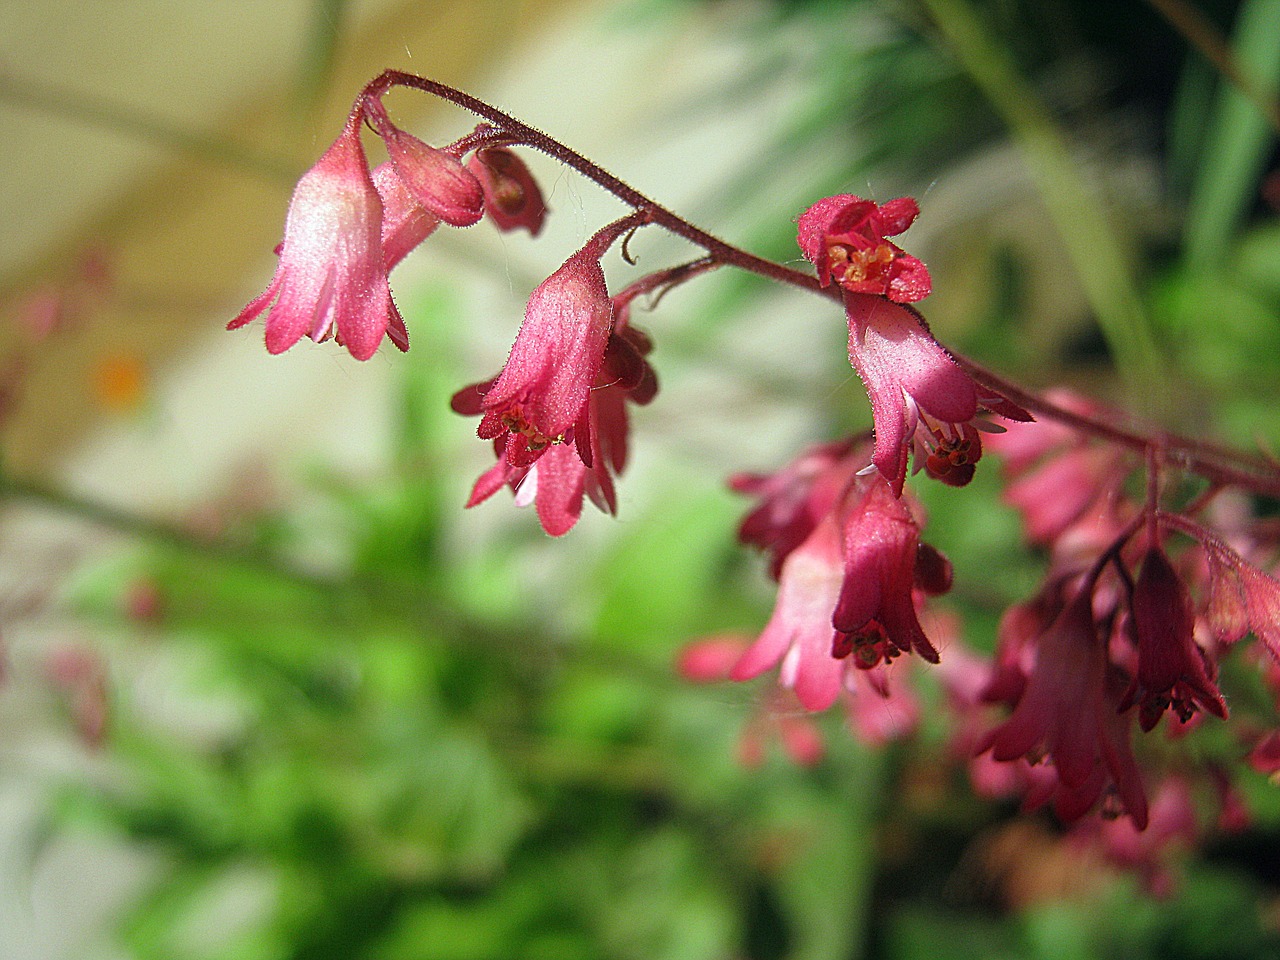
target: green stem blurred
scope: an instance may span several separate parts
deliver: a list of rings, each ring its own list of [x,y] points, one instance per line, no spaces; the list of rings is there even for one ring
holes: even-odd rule
[[[0,102],[30,109],[101,128],[146,142],[188,153],[203,159],[243,169],[272,180],[290,184],[297,180],[299,171],[296,164],[285,159],[262,154],[242,147],[228,140],[178,126],[160,117],[94,96],[85,91],[74,91],[37,83],[0,72]]]
[[[1034,182],[1060,234],[1122,378],[1133,397],[1152,414],[1168,407],[1162,360],[1152,328],[1128,268],[1125,249],[1104,215],[1105,201],[1088,186],[1072,158],[1062,133],[1028,82],[1019,73],[1007,52],[998,45],[967,0],[922,0],[965,70],[992,104],[1023,151]]]
[[[1233,237],[1256,195],[1259,179],[1274,139],[1268,116],[1234,85],[1224,84],[1219,91],[1203,152],[1197,166],[1197,175],[1185,221],[1184,255],[1189,266],[1202,270],[1216,270],[1225,263]],[[1280,22],[1280,0],[1245,0],[1240,9],[1234,35],[1232,63],[1248,79],[1257,96],[1273,99],[1280,84],[1280,41],[1277,36],[1277,26]]]

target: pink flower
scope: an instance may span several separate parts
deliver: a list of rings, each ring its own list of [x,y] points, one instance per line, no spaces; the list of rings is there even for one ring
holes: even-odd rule
[[[844,577],[841,535],[834,514],[828,514],[802,543],[788,555],[782,566],[777,599],[772,617],[759,637],[733,668],[730,678],[737,681],[748,680],[781,663],[780,683],[784,687],[793,689],[802,705],[810,711],[825,710],[835,702],[841,689],[846,663],[833,656],[833,646],[842,640],[831,621]]]
[[[912,198],[898,198],[882,205],[847,194],[821,199],[798,218],[798,242],[804,254],[816,267],[820,283],[825,286],[834,281],[846,290],[855,293],[881,295],[900,303],[919,301],[930,294],[931,280],[925,264],[885,238],[905,232],[919,213],[918,205]]]
[[[419,203],[396,172],[393,164],[389,161],[375,168],[372,173],[372,179],[383,204],[383,217],[381,231],[381,240],[387,272],[391,271],[406,255],[434,232],[440,224],[440,220]]]
[[[748,680],[780,663],[780,684],[793,690],[807,710],[826,710],[843,689],[853,691],[864,684],[850,674],[871,669],[903,652],[915,651],[932,663],[939,657],[920,627],[914,607],[915,590],[925,582],[940,591],[949,586],[949,566],[937,552],[919,543],[919,530],[906,505],[893,497],[880,477],[855,475],[853,451],[827,465],[815,478],[799,482],[812,492],[807,496],[762,482],[765,497],[781,497],[780,529],[789,539],[808,526],[804,540],[786,552],[780,567],[778,597],[769,624],[731,672],[732,680]],[[821,461],[835,448],[817,448],[799,459]],[[795,465],[782,473],[796,482]],[[813,517],[813,525],[796,520],[801,516]]]
[[[901,495],[910,450],[915,449],[915,467],[950,485],[961,486],[969,482],[983,450],[974,421],[981,407],[1018,422],[1031,420],[1030,414],[995,393],[981,394],[977,385],[929,334],[917,312],[878,297],[845,294],[849,332],[849,357],[869,393],[875,426],[874,463],[892,487],[895,495]]]
[[[463,227],[476,223],[484,213],[484,194],[479,182],[452,153],[431,146],[395,126],[390,120],[380,101],[370,97],[363,100],[364,115],[385,144],[396,173],[412,196],[433,216],[452,226]]]
[[[290,204],[277,270],[268,288],[227,325],[232,330],[251,322],[274,302],[266,318],[266,346],[272,354],[284,352],[306,334],[318,342],[333,334],[359,361],[372,357],[387,330],[403,331],[403,322],[391,297],[381,240],[383,206],[369,173],[360,140],[358,118],[351,119],[341,135],[297,185]]]
[[[942,556],[930,548],[922,552],[918,526],[904,502],[894,497],[880,477],[858,477],[841,509],[844,575],[832,618],[833,627],[844,636],[837,652],[852,653],[858,666],[867,668],[913,650],[930,663],[938,662],[938,654],[925,635],[917,619],[913,590],[918,584],[918,561],[923,555],[935,592],[944,592],[950,585],[949,564],[941,576],[933,569]]]
[[[580,418],[601,367],[613,323],[613,309],[598,258],[585,249],[576,254],[532,293],[526,308],[525,317],[504,368],[480,402],[483,415],[477,434],[484,439],[507,438],[504,455],[513,467],[529,467],[549,446],[571,440],[570,431]]]
[[[467,168],[478,180],[484,192],[485,210],[498,229],[509,231],[523,227],[533,236],[537,236],[541,229],[547,210],[541,191],[523,160],[510,150],[495,147],[479,149],[467,163]]]
[[[1034,666],[1012,715],[988,735],[978,750],[990,749],[993,759],[1005,762],[1046,757],[1052,760],[1054,778],[1045,781],[1027,800],[1030,806],[1053,798],[1058,815],[1069,822],[1083,815],[1111,788],[1139,829],[1147,824],[1146,798],[1128,740],[1128,719],[1116,709],[1123,682],[1111,668],[1093,616],[1093,581],[1079,588],[1037,640]]]
[[[1162,549],[1153,545],[1147,551],[1133,591],[1129,627],[1137,649],[1138,659],[1136,674],[1119,707],[1122,711],[1135,703],[1139,703],[1139,723],[1144,732],[1152,729],[1166,709],[1173,709],[1184,724],[1190,719],[1198,706],[1225,720],[1227,713],[1226,706],[1212,676],[1213,671],[1209,659],[1193,638],[1195,618],[1190,595]]]
[[[628,456],[628,403],[648,404],[657,393],[657,379],[646,357],[652,347],[647,335],[627,323],[626,297],[609,299],[598,260],[610,243],[628,227],[624,220],[601,231],[531,296],[526,317],[503,372],[493,380],[472,385],[456,393],[451,404],[456,413],[482,416],[477,434],[494,441],[498,462],[477,480],[467,506],[481,503],[505,485],[515,490],[518,505],[534,504],[543,528],[554,537],[565,534],[578,522],[585,496],[608,514],[617,512],[613,477],[625,468]]]

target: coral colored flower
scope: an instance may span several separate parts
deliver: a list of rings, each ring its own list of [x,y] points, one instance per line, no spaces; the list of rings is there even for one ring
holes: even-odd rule
[[[648,336],[629,324],[625,298],[609,300],[597,259],[621,231],[616,224],[602,231],[536,292],[503,373],[496,378],[464,388],[452,398],[454,412],[482,416],[478,435],[493,439],[498,462],[477,480],[467,506],[475,506],[506,485],[515,490],[518,505],[534,504],[543,528],[554,537],[568,532],[580,517],[584,496],[611,515],[617,508],[613,477],[624,470],[628,458],[629,404],[648,404],[657,393],[657,378],[646,358],[652,348]],[[599,358],[594,354],[600,333],[604,334]]]
[[[1088,812],[1111,787],[1138,828],[1146,827],[1147,817],[1146,799],[1128,740],[1128,719],[1116,709],[1121,692],[1093,617],[1093,582],[1081,587],[1037,640],[1034,666],[1012,715],[989,734],[978,749],[990,749],[993,759],[1004,762],[1045,757],[1052,760],[1054,777],[1028,798],[1030,806],[1052,798],[1058,815],[1069,822]]]
[[[918,314],[910,309],[877,297],[845,294],[849,334],[849,357],[869,393],[875,427],[874,463],[899,496],[905,479],[909,451],[915,449],[915,467],[948,484],[959,486],[969,482],[983,450],[973,421],[982,407],[1014,421],[1030,421],[1030,414],[995,393],[984,393],[929,334]]]
[[[319,342],[332,334],[359,360],[371,358],[388,329],[403,330],[403,322],[391,297],[381,240],[383,206],[368,171],[357,121],[353,119],[335,142],[297,184],[289,208],[276,273],[267,289],[244,308],[227,329],[242,327],[270,308],[265,320],[267,349],[273,354],[285,351],[305,335]]]
[[[929,295],[932,280],[924,264],[887,239],[906,230],[920,212],[918,206],[912,198],[898,198],[882,205],[847,194],[822,199],[799,217],[797,240],[804,254],[816,267],[820,283],[825,286],[833,281],[846,290],[855,293],[880,295],[901,303],[918,301]]]
[[[1137,651],[1138,660],[1136,674],[1120,705],[1121,711],[1138,702],[1140,727],[1145,731],[1151,730],[1166,709],[1173,709],[1185,724],[1198,707],[1225,719],[1228,712],[1212,676],[1212,668],[1206,655],[1193,638],[1195,620],[1190,595],[1162,549],[1154,545],[1147,550],[1133,591],[1129,626]]]
[[[452,153],[431,146],[395,126],[390,120],[382,104],[376,98],[366,98],[362,104],[366,118],[384,142],[396,173],[412,196],[435,217],[451,226],[464,227],[476,223],[484,213],[484,193],[479,182]]]
[[[873,668],[903,652],[914,651],[933,663],[938,656],[921,629],[914,608],[914,592],[920,585],[922,568],[931,586],[946,587],[950,579],[937,573],[944,560],[931,548],[921,551],[919,529],[904,503],[893,498],[884,482],[876,476],[856,476],[852,451],[807,484],[812,491],[822,491],[833,479],[841,485],[833,498],[823,491],[802,498],[809,507],[791,503],[779,518],[788,537],[806,525],[794,519],[812,507],[815,522],[801,543],[788,550],[781,564],[777,602],[768,625],[732,671],[732,680],[747,680],[781,663],[780,684],[793,690],[806,709],[821,710],[831,706],[842,689],[856,691],[862,684],[849,673]],[[765,496],[791,497],[785,486],[768,490]],[[826,451],[820,447],[800,459],[816,455],[820,462]],[[793,467],[782,473],[795,476]]]
[[[467,163],[467,168],[478,180],[483,190],[487,215],[500,230],[509,231],[519,228],[527,229],[532,236],[537,236],[541,230],[547,210],[541,191],[523,160],[510,150],[495,147],[479,149]]]

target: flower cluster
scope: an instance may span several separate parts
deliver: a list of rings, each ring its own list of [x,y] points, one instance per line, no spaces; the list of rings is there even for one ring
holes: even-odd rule
[[[876,670],[874,687],[887,696],[883,667],[901,654],[914,652],[931,663],[939,657],[918,621],[917,604],[924,595],[943,593],[950,587],[951,565],[935,550],[919,540],[920,526],[910,504],[896,497],[881,477],[865,472],[866,443],[851,441],[811,448],[781,472],[770,476],[740,475],[730,481],[735,490],[757,498],[758,504],[742,523],[739,538],[764,550],[779,585],[777,602],[770,623],[729,672],[732,679],[744,681],[780,664],[782,686],[793,689],[804,708],[822,711],[833,704],[842,691],[858,691],[857,673]]]
[[[277,269],[271,283],[228,324],[228,329],[240,328],[265,312],[266,344],[270,353],[283,353],[305,335],[318,342],[332,337],[359,360],[370,359],[386,336],[401,350],[408,350],[408,333],[390,292],[388,275],[393,267],[443,223],[460,228],[477,223],[486,212],[501,230],[523,227],[536,235],[546,212],[541,193],[521,160],[481,131],[445,149],[434,148],[395,126],[377,97],[361,96],[339,137],[297,184],[289,208]],[[389,159],[371,171],[359,132],[367,122],[385,143]],[[475,153],[465,166],[460,157],[474,147]]]
[[[1269,572],[1280,550],[1280,530],[1254,521],[1242,491],[1276,492],[1280,483],[1250,485],[1248,470],[1218,469],[1189,440],[1168,456],[1169,437],[1120,429],[1115,415],[1066,394],[1028,394],[945,350],[914,305],[933,289],[927,266],[894,242],[920,214],[912,198],[876,202],[844,193],[819,200],[797,218],[797,243],[816,273],[816,287],[842,303],[848,328],[848,359],[867,389],[875,428],[869,435],[809,447],[777,473],[736,475],[730,486],[755,502],[739,528],[739,540],[762,551],[778,590],[772,614],[757,637],[715,637],[687,648],[678,668],[689,679],[746,681],[777,668],[781,687],[770,689],[742,740],[742,758],[757,763],[770,737],[800,764],[820,762],[823,743],[808,712],[844,703],[854,734],[876,744],[911,732],[921,712],[904,672],[915,660],[936,664],[955,719],[953,745],[983,795],[1021,795],[1025,809],[1049,806],[1067,823],[1098,809],[1110,819],[1078,834],[1113,860],[1140,868],[1154,886],[1168,882],[1165,853],[1200,830],[1187,783],[1196,766],[1214,788],[1223,823],[1239,823],[1245,815],[1224,771],[1232,760],[1208,752],[1175,767],[1135,736],[1160,729],[1171,739],[1191,736],[1208,718],[1227,719],[1230,653],[1249,632],[1261,641],[1264,684],[1280,708],[1280,584]],[[540,189],[512,147],[535,146],[571,164],[626,202],[633,212],[600,229],[532,292],[505,364],[497,375],[456,392],[452,409],[478,419],[477,436],[492,444],[496,462],[474,482],[468,507],[508,486],[553,537],[570,531],[588,499],[610,515],[618,510],[615,480],[628,463],[630,406],[650,404],[658,391],[650,338],[630,322],[634,303],[726,263],[813,288],[815,277],[757,259],[704,233],[539,132],[455,90],[391,72],[365,88],[339,137],[295,188],[272,283],[228,325],[237,328],[265,313],[267,348],[277,354],[304,337],[334,338],[359,360],[372,356],[385,336],[407,350],[407,331],[389,291],[388,273],[441,225],[465,228],[487,215],[498,228],[539,234],[546,211]],[[952,586],[952,565],[922,538],[923,512],[906,487],[908,467],[955,488],[969,483],[984,452],[982,434],[1005,464],[1005,500],[1021,514],[1027,543],[1047,558],[1043,582],[1032,596],[1004,612],[990,661],[965,649],[956,617],[925,605]],[[442,149],[428,145],[392,124],[379,97],[395,83],[427,88],[494,121]],[[703,248],[707,257],[647,275],[611,294],[601,259],[633,230],[654,222]],[[1280,740],[1271,717],[1238,742],[1240,756],[1269,776],[1280,770]],[[388,159],[371,170],[360,137],[366,124],[383,141]],[[1208,484],[1163,485],[1171,471]]]
[[[579,519],[585,495],[607,514],[617,512],[613,476],[625,467],[628,455],[628,403],[648,404],[657,393],[657,378],[646,358],[652,348],[648,336],[630,323],[631,300],[668,280],[662,273],[648,277],[610,298],[599,259],[618,236],[637,225],[632,217],[605,227],[534,291],[505,367],[497,377],[461,389],[451,401],[455,412],[481,417],[477,435],[493,441],[498,462],[475,482],[468,506],[479,504],[505,485],[514,489],[519,504],[533,503],[544,530],[555,537],[568,532]]]

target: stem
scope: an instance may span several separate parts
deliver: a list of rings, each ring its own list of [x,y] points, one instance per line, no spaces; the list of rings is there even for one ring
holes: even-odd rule
[[[656,224],[706,250],[713,260],[841,302],[843,293],[837,286],[822,287],[816,277],[755,256],[708,233],[653,200],[571,148],[488,103],[444,83],[390,69],[368,83],[356,101],[353,117],[366,97],[379,99],[393,86],[404,86],[440,97],[498,126],[510,141],[529,146],[569,166],[645,216],[644,222]],[[1201,476],[1216,485],[1237,485],[1265,495],[1280,497],[1280,474],[1271,461],[1171,433],[1147,434],[1059,407],[1043,397],[1019,387],[964,356],[947,352],[977,382],[1041,418],[1053,420],[1077,430],[1144,454],[1153,447],[1158,462]],[[1000,94],[1000,101],[1019,113],[1020,123],[1011,124],[1041,145],[1032,155],[1040,158],[1043,177],[1065,176],[1071,187],[1046,193],[1061,200],[1055,211],[1068,220],[1093,207],[1083,203],[1086,195],[1048,118],[1013,95]],[[1135,364],[1141,363],[1149,376],[1156,356],[1143,316],[1130,310],[1122,341],[1131,344]],[[1117,304],[1137,309],[1136,298],[1115,257],[1109,283]],[[1115,243],[1098,217],[1095,225],[1071,235],[1095,253],[1094,242],[1110,250]],[[962,0],[929,0],[930,4],[952,12],[958,8],[970,15]],[[1012,68],[1002,62],[980,70],[988,79]],[[685,266],[701,271],[706,261],[701,260]],[[1086,277],[1097,275],[1078,262]],[[908,306],[922,321],[919,312]]]
[[[395,70],[387,70],[367,85],[361,95],[378,98],[393,86],[406,86],[444,99],[498,125],[515,140],[571,167],[629,206],[649,213],[650,221],[708,251],[716,260],[773,280],[817,292],[823,292],[816,278],[751,254],[708,233],[656,202],[562,143],[481,100],[443,83]]]

